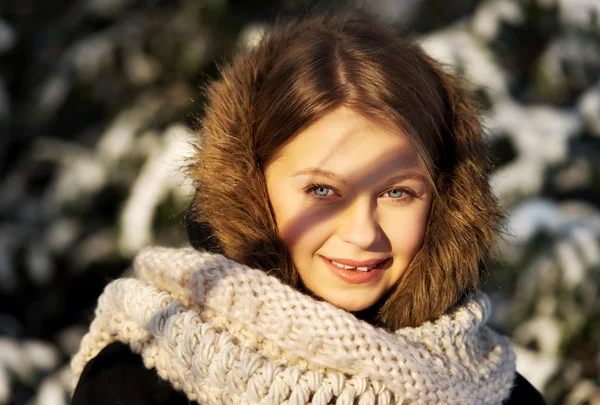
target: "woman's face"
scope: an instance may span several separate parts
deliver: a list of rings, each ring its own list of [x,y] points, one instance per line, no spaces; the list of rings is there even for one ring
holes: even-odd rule
[[[431,203],[431,190],[418,163],[417,154],[406,135],[400,130],[378,125],[347,108],[341,107],[328,114],[300,133],[281,149],[279,155],[265,168],[268,193],[275,215],[279,233],[291,253],[293,261],[305,286],[316,295],[333,304],[348,311],[359,311],[371,306],[395,285],[422,245]]]

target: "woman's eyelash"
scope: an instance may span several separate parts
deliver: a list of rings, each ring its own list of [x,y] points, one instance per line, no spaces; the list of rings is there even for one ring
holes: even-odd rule
[[[324,183],[312,183],[304,188],[304,192],[316,198],[326,198],[330,195],[321,195],[315,194],[315,190],[320,189],[328,189],[336,193],[340,194],[334,187]],[[394,203],[399,203],[409,201],[416,197],[416,193],[411,190],[407,188],[399,187],[394,187],[396,188],[391,188],[381,193],[380,195],[385,195],[391,191],[400,191],[407,195],[399,198],[394,198],[390,197],[390,200],[394,201]]]
[[[329,185],[322,183],[311,183],[311,184],[304,188],[304,192],[313,196],[313,197],[320,198],[325,198],[328,196],[320,196],[314,193],[315,190],[320,188],[323,189],[329,189],[333,191],[333,192],[337,192],[337,190],[333,187]]]
[[[416,196],[416,193],[411,190],[407,188],[400,187],[396,187],[387,190],[382,193],[382,194],[386,194],[392,191],[400,191],[408,195],[413,197]]]

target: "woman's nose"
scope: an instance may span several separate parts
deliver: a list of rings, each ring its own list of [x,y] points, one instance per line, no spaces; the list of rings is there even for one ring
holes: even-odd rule
[[[379,242],[381,238],[382,230],[377,220],[375,210],[371,201],[365,199],[354,202],[346,209],[340,219],[340,224],[338,228],[338,236],[345,242],[350,243],[364,250],[365,250]]]

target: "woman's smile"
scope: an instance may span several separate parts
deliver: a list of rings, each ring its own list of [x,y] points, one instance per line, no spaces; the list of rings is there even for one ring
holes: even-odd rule
[[[352,284],[359,284],[368,283],[378,279],[389,266],[387,266],[389,259],[379,260],[372,260],[359,262],[345,259],[340,259],[332,260],[325,257],[321,256],[331,272],[345,282]],[[341,263],[354,263],[357,265],[353,266]],[[370,265],[366,265],[366,263],[374,263]]]
[[[388,258],[374,259],[364,260],[360,261],[348,259],[336,258],[331,258],[326,256],[322,256],[327,260],[331,261],[335,265],[341,268],[352,269],[356,269],[362,271],[367,271],[382,263],[382,262]]]

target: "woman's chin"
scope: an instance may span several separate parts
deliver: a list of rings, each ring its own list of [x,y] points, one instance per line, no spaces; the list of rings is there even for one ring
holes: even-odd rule
[[[362,299],[360,300],[356,300],[356,297],[350,297],[343,299],[346,297],[342,297],[338,296],[328,297],[321,297],[326,300],[326,301],[339,308],[349,312],[355,312],[362,311],[369,308],[377,302],[377,299],[369,300]]]

